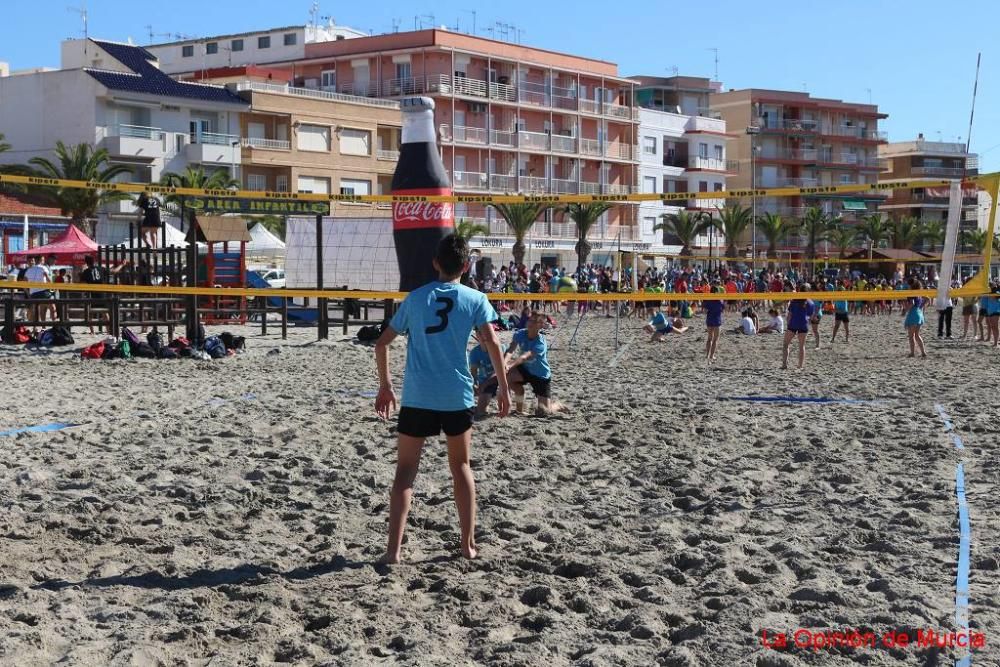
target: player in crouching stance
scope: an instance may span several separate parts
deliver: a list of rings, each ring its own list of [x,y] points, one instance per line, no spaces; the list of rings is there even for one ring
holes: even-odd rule
[[[551,372],[547,357],[547,342],[541,333],[548,323],[543,313],[535,311],[531,316],[525,328],[516,331],[505,355],[508,382],[515,394],[515,413],[524,413],[525,392],[524,385],[530,385],[537,400],[536,416],[543,416],[563,410],[565,406],[550,398]],[[514,350],[520,350],[521,354],[514,356]]]
[[[473,384],[467,356],[467,344],[472,330],[477,329],[495,368],[503,368],[503,357],[498,339],[490,323],[499,317],[484,294],[459,284],[460,277],[469,267],[469,249],[466,241],[453,234],[441,240],[433,263],[439,274],[439,279],[412,291],[402,303],[376,345],[376,358],[380,383],[375,405],[378,414],[388,420],[397,403],[389,370],[388,348],[398,335],[408,335],[407,355],[398,425],[398,459],[390,500],[388,547],[382,562],[391,564],[400,562],[403,536],[422,449],[426,438],[438,436],[443,429],[446,436],[448,455],[461,531],[461,554],[467,558],[475,558],[475,485],[470,463],[470,455],[474,405]],[[497,399],[499,416],[506,416],[510,407],[507,377],[500,377]]]

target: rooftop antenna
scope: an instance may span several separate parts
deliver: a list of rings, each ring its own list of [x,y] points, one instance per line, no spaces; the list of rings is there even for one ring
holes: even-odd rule
[[[969,127],[967,135],[966,146],[966,154],[970,153],[971,138],[975,104],[976,100],[981,59],[981,51],[977,55],[977,61],[971,110],[970,115]]]
[[[311,6],[309,13],[310,17],[310,23],[315,33],[318,27],[318,23],[320,16],[320,5],[318,1],[314,1]]]
[[[711,47],[706,49],[713,52],[714,52],[714,76],[713,80],[718,81],[719,79],[719,73],[718,69],[719,61],[719,51],[718,47]]]
[[[392,32],[394,33],[398,33],[401,23],[401,19],[396,18],[392,18]]]
[[[673,76],[675,77],[679,75],[679,70],[678,66],[674,65],[669,68],[672,73]]]
[[[868,103],[872,105],[872,89],[870,88],[866,88],[866,89],[868,96]]]
[[[476,10],[462,10],[466,13],[470,13],[472,16],[472,36],[477,34],[476,24],[476,20],[477,14]]]

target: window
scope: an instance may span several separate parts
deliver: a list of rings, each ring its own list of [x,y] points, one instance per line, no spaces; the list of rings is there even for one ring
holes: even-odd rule
[[[258,38],[258,49],[266,49],[270,48],[271,44],[271,40],[270,36],[262,36]]]
[[[723,160],[723,145],[713,145],[714,152],[714,156],[715,160],[719,160],[719,161]]]
[[[335,91],[336,87],[336,70],[326,70],[321,73],[321,88],[324,90]]]
[[[371,194],[371,182],[367,180],[348,179],[342,178],[340,181],[340,194],[353,195],[367,195]]]
[[[656,155],[656,137],[648,137],[643,137],[643,153],[649,155]]]
[[[656,223],[656,217],[643,217],[643,226],[642,230],[643,234],[650,234],[650,235],[654,233],[654,227]]]
[[[410,79],[412,74],[411,63],[407,62],[403,63],[396,63],[395,68],[396,78],[401,80]]]
[[[318,152],[330,152],[330,128],[325,126],[301,124],[298,128],[297,133],[297,146],[298,150]]]
[[[643,179],[643,193],[656,193],[657,180],[655,176],[645,176]]]
[[[231,51],[235,52],[239,52],[244,50],[244,39],[235,39],[231,41]]]
[[[723,187],[723,183],[718,182],[713,184],[713,191],[716,192],[722,192],[724,188]]]
[[[708,143],[699,143],[699,158],[708,158]]]
[[[193,57],[194,53],[194,45],[183,45],[182,48],[182,57],[187,58]]]
[[[218,53],[218,42],[208,42],[205,47],[206,49],[206,54],[211,55]]]
[[[247,176],[247,189],[253,191],[263,191],[267,190],[267,179],[265,174],[257,174],[249,173]]]
[[[276,190],[280,192],[287,192],[289,184],[289,178],[287,174],[280,174],[276,176]]]
[[[850,174],[844,173],[840,175],[840,184],[851,184],[855,183],[855,178]]]
[[[370,155],[371,133],[365,130],[343,128],[339,131],[340,145],[340,152],[343,154],[356,155]]]
[[[708,192],[708,182],[706,181],[699,181],[699,192]]]
[[[294,33],[286,33],[283,37],[283,44],[286,46],[292,46],[297,44],[297,35]]]
[[[298,176],[297,187],[298,191],[304,193],[329,194],[330,184],[330,178],[303,176]]]

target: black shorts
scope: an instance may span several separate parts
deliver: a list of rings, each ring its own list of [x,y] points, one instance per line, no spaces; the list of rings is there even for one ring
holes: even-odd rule
[[[472,427],[474,419],[474,408],[455,411],[439,411],[403,406],[399,411],[397,432],[401,434],[413,437],[431,437],[439,435],[442,431],[448,436],[455,436],[463,434]]]
[[[805,328],[801,328],[803,329],[789,327],[787,331],[798,334],[805,334],[809,331]]]
[[[975,312],[975,306],[967,305],[963,307],[962,312],[963,316],[972,316]]]
[[[843,313],[837,312],[839,313],[835,313],[835,321],[849,323],[849,313]]]
[[[50,290],[43,290],[38,292],[30,294],[28,298],[31,299],[43,300],[44,299],[53,299],[53,292]]]
[[[498,380],[496,375],[494,374],[484,381],[479,386],[479,394],[488,394],[494,397],[497,395],[498,389]]]
[[[525,369],[523,365],[518,367],[518,371],[522,376],[524,384],[530,385],[535,396],[539,398],[548,398],[550,394],[550,390],[551,378],[543,379],[533,375]]]

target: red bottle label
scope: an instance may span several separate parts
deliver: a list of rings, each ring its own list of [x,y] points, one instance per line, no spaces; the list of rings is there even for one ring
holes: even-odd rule
[[[393,230],[402,230],[450,227],[454,227],[454,204],[446,202],[408,201],[406,202],[393,202]],[[452,195],[451,188],[423,188],[419,189],[400,190],[392,192],[393,195],[420,196],[431,196]]]

